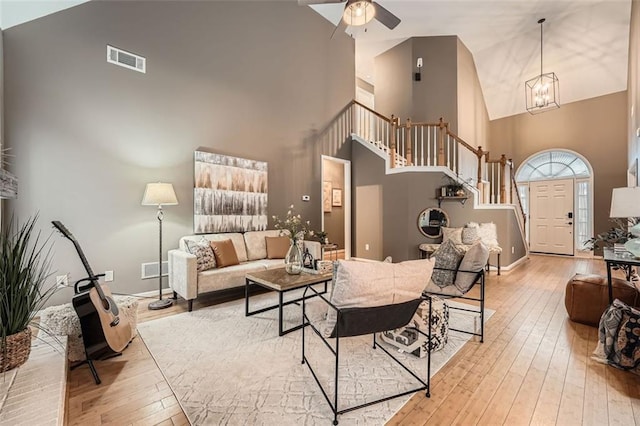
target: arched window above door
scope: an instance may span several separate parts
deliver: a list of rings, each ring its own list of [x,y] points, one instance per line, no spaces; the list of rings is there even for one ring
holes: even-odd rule
[[[584,160],[574,153],[569,151],[554,150],[539,153],[529,158],[518,170],[516,174],[516,182],[525,182],[539,180],[549,180],[561,178],[587,178],[591,176],[591,168]]]

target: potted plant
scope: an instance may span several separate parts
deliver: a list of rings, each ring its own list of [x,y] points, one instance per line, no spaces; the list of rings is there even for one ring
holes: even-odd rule
[[[596,250],[605,247],[613,247],[617,244],[624,244],[629,239],[634,237],[629,231],[630,225],[635,225],[637,222],[636,218],[624,219],[615,218],[610,220],[617,225],[604,232],[600,233],[586,241],[584,244],[585,248],[592,250]]]
[[[31,331],[30,327],[36,314],[56,290],[55,286],[46,287],[46,282],[50,275],[50,250],[47,239],[43,241],[39,232],[35,232],[36,217],[28,219],[22,226],[15,224],[12,218],[7,227],[0,229],[0,373],[21,366],[28,358],[31,346]]]

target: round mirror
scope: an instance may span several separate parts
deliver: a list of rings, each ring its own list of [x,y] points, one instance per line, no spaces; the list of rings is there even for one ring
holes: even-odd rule
[[[449,219],[446,213],[441,208],[427,208],[421,212],[418,218],[418,228],[422,234],[430,238],[438,238],[442,236],[442,232],[441,227],[447,227],[449,224]]]

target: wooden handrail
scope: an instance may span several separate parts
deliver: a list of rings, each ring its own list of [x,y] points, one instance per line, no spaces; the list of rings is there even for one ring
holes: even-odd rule
[[[388,122],[392,121],[393,116],[392,114],[392,118],[385,117],[385,116],[375,111],[359,102],[355,100],[352,100],[349,106],[353,105],[357,105],[363,108],[374,115]]]

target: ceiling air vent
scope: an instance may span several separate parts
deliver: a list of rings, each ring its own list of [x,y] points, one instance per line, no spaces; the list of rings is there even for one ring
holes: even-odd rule
[[[146,58],[111,46],[107,45],[107,62],[117,65],[143,73],[146,73]]]

